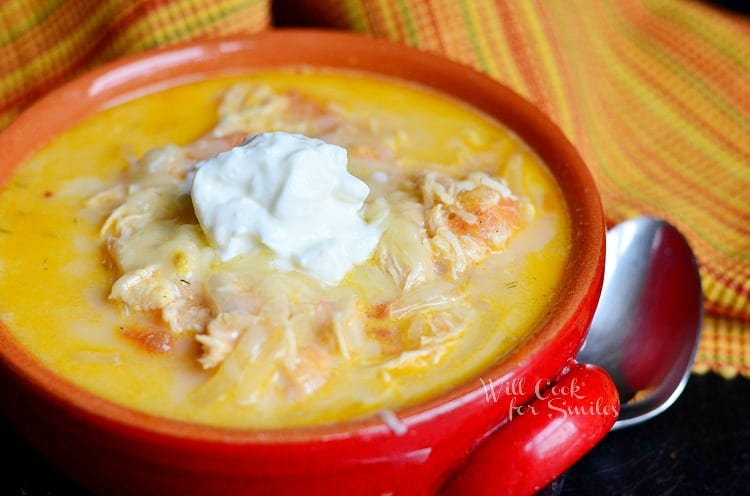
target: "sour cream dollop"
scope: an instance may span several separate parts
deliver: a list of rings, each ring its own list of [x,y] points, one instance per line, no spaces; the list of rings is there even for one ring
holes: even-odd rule
[[[329,284],[338,283],[354,265],[370,257],[382,233],[380,226],[367,223],[362,216],[362,207],[369,193],[368,185],[347,171],[347,153],[344,148],[298,134],[271,132],[257,135],[241,146],[219,154],[200,163],[192,181],[191,194],[194,210],[203,230],[223,261],[245,254],[249,254],[266,247],[272,251],[275,264],[283,269],[296,269],[310,274]]]

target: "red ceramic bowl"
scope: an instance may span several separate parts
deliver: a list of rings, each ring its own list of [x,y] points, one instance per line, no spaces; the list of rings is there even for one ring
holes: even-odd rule
[[[533,334],[502,360],[481,374],[429,401],[396,412],[407,431],[398,433],[378,419],[359,420],[318,427],[266,431],[214,428],[151,416],[98,398],[56,375],[20,346],[0,322],[1,407],[21,432],[56,465],[93,491],[104,494],[378,494],[525,494],[539,489],[570,466],[608,432],[618,411],[617,394],[610,379],[601,369],[576,363],[575,358],[592,318],[602,285],[605,229],[600,200],[590,173],[563,134],[541,112],[501,84],[464,66],[402,46],[344,33],[305,31],[273,31],[250,37],[201,42],[129,57],[100,68],[56,90],[30,108],[0,135],[0,184],[48,139],[107,105],[186,81],[228,73],[301,64],[348,69],[381,74],[422,84],[475,106],[515,131],[547,164],[563,191],[572,219],[573,237],[570,262],[547,314]]]

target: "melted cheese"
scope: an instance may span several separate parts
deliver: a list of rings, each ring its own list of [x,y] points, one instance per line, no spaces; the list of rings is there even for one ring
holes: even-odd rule
[[[54,370],[92,392],[131,407],[172,418],[224,426],[277,427],[324,423],[367,415],[413,403],[476,375],[530,333],[554,294],[569,254],[570,234],[564,203],[548,171],[513,135],[479,113],[449,99],[415,87],[358,75],[311,72],[262,73],[212,80],[175,88],[104,111],[60,136],[19,169],[0,193],[0,316],[21,343]],[[280,350],[290,338],[282,332],[270,333],[259,342],[253,333],[244,333],[219,370],[204,370],[197,361],[200,351],[189,332],[158,342],[148,351],[123,330],[164,326],[148,307],[126,316],[109,298],[116,277],[103,260],[99,235],[106,218],[128,193],[123,182],[134,161],[156,147],[166,147],[154,167],[171,165],[171,154],[213,155],[212,141],[203,141],[200,148],[188,146],[214,127],[220,139],[240,130],[254,132],[278,130],[307,133],[348,147],[351,172],[368,183],[373,195],[387,197],[395,212],[371,263],[360,264],[326,294],[337,306],[329,327],[337,352],[328,354],[297,339],[301,367],[287,377],[271,360],[273,353],[256,353],[262,346]],[[534,217],[509,239],[485,232],[491,255],[464,236],[487,195],[506,187],[477,173],[505,178],[509,191],[526,199]],[[161,230],[143,233],[121,261],[122,269],[141,267],[143,254],[170,259],[178,269],[203,253],[201,232],[166,221]],[[310,284],[303,275],[268,273],[262,254],[256,259],[224,264],[212,276],[264,288],[264,295],[282,294],[293,287],[298,299],[309,298]],[[433,211],[425,223],[435,257],[415,255],[413,199],[396,188],[403,178],[416,178]],[[454,197],[472,189],[459,179],[471,176],[485,187],[474,210],[461,211],[445,192],[453,189]],[[307,394],[264,400],[263,383],[290,381]],[[233,321],[231,315],[215,319],[217,332],[228,332],[258,323]],[[483,261],[455,268],[455,255],[459,250]],[[178,219],[189,209],[189,203],[169,202],[166,208]],[[337,134],[336,118],[359,123],[345,135]],[[229,389],[225,383],[227,370],[238,370],[242,380]],[[288,95],[290,114],[284,120],[284,103],[268,96],[274,92]],[[236,83],[261,85],[270,92],[248,94]],[[265,303],[282,312],[289,300],[269,296]],[[272,370],[272,375],[242,374],[250,360],[254,370]],[[196,251],[182,250],[176,259],[174,247],[194,246]],[[445,276],[432,280],[436,263]],[[158,294],[169,296],[174,288],[163,286]],[[125,280],[121,288],[126,294],[134,281]],[[170,230],[170,243],[163,243],[164,229]],[[146,269],[132,277],[153,277]],[[335,109],[336,119],[323,110]],[[172,318],[184,315],[176,308]],[[86,207],[93,197],[98,205]],[[181,177],[185,170],[171,171]]]

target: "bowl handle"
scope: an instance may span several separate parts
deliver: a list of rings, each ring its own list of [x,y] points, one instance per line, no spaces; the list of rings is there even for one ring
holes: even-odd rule
[[[605,371],[596,366],[576,363],[555,383],[538,392],[530,403],[509,412],[510,420],[485,438],[473,451],[466,462],[443,487],[442,495],[519,495],[532,494],[544,487],[570,467],[603,438],[609,432],[619,413],[618,393],[611,379]]]

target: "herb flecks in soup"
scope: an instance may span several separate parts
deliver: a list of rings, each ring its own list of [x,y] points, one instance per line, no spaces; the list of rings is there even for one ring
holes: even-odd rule
[[[216,425],[267,427],[306,425],[361,416],[414,403],[477,374],[531,332],[554,294],[568,256],[570,237],[565,205],[548,171],[514,135],[477,112],[428,91],[390,81],[349,74],[280,72],[206,81],[155,94],[98,114],[55,140],[16,173],[0,195],[0,212],[4,212],[0,244],[0,317],[23,344],[55,370],[76,383],[114,401],[155,414]],[[313,168],[273,177],[273,162],[256,177],[232,176],[237,190],[206,211],[190,196],[193,179],[204,165],[250,151],[275,136],[291,147],[321,146],[317,141],[285,134],[257,134],[278,131],[303,134],[347,149],[349,178],[334,175],[317,185]],[[253,219],[237,219],[211,231],[204,216],[243,215],[241,192],[263,181],[278,189],[267,197],[255,190]],[[328,198],[348,196],[358,217],[323,208]],[[241,249],[227,249],[218,238],[231,242],[242,237]]]

